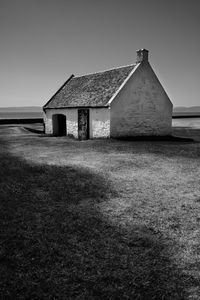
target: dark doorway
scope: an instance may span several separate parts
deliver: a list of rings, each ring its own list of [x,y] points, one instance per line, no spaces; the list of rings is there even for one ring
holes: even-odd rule
[[[89,109],[79,109],[78,112],[78,137],[80,140],[84,140],[89,139]]]
[[[62,114],[56,114],[52,116],[53,133],[53,135],[60,136],[66,136],[66,116]]]

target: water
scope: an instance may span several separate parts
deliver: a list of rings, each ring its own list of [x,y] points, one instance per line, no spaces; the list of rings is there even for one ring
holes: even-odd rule
[[[43,114],[39,112],[0,112],[0,119],[21,119],[38,118],[42,118],[43,116]]]
[[[172,126],[175,127],[185,127],[189,128],[200,129],[200,118],[179,118],[175,119],[172,119]]]

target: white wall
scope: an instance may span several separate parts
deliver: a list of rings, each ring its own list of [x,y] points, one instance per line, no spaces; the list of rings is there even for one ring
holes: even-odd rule
[[[171,134],[172,116],[172,104],[159,81],[148,62],[142,62],[124,86],[116,97],[111,103],[111,122],[110,126],[111,128],[111,137],[147,135],[167,135]]]
[[[99,138],[103,137],[106,138],[110,136],[110,110],[107,108],[90,108],[89,111],[89,118],[90,122],[89,126],[90,132],[90,138]],[[55,114],[64,114],[66,117],[67,135],[72,135],[76,138],[78,138],[78,109],[71,108],[67,109],[46,109],[46,114],[44,114],[45,129],[45,133],[48,134],[53,134],[52,119],[52,115]]]
[[[46,109],[46,113],[44,115],[45,129],[45,133],[48,134],[53,134],[52,117],[52,115],[57,114],[64,114],[66,117],[66,121],[67,135],[73,135],[76,139],[78,136],[78,118],[77,109]]]
[[[101,138],[101,137],[105,138],[110,137],[110,109],[108,108],[91,108],[90,111],[90,138]]]

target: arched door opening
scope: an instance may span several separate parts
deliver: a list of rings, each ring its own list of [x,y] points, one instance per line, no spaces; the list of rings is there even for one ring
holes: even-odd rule
[[[66,136],[67,131],[66,128],[66,116],[62,114],[54,114],[52,117],[53,134],[53,135],[60,136]]]

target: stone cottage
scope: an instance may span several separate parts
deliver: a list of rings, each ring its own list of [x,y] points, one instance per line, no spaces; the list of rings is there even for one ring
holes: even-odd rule
[[[172,120],[172,110],[173,106],[165,91],[154,72],[148,61],[148,50],[142,49],[137,51],[137,62],[133,64],[87,75],[77,76],[72,75],[61,87],[43,107],[44,115],[45,131],[47,134],[60,135],[67,135],[81,139],[117,137],[148,136],[163,136],[171,134]]]

